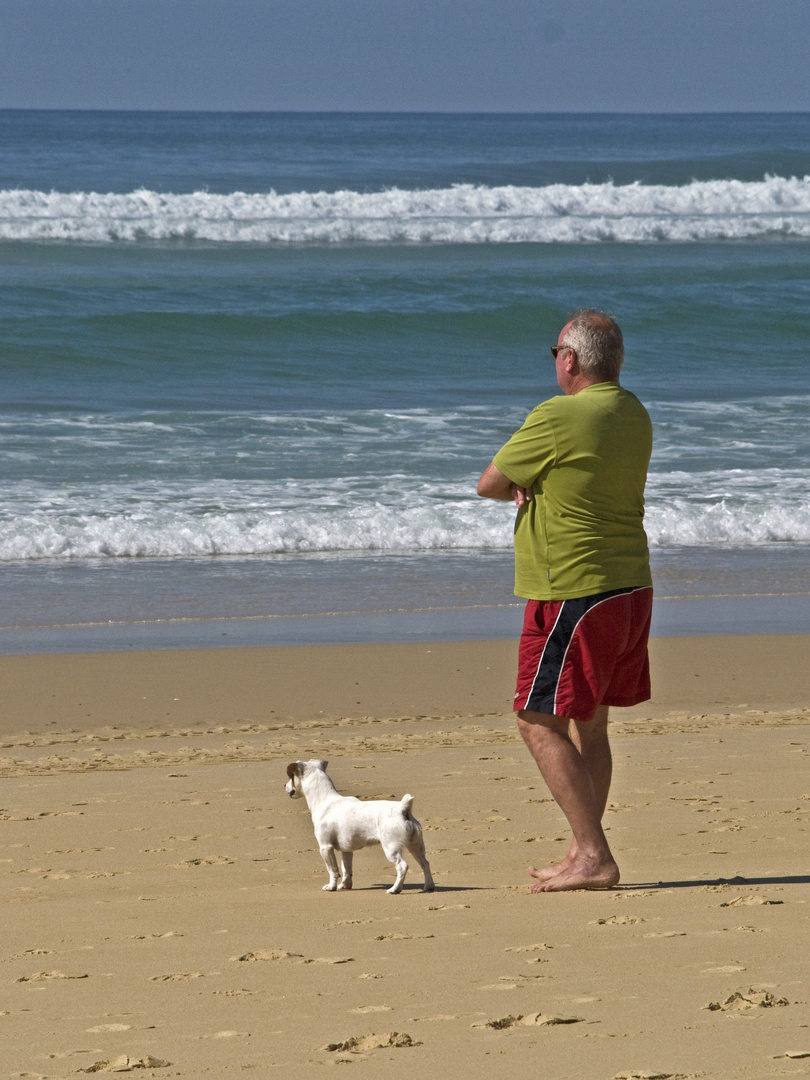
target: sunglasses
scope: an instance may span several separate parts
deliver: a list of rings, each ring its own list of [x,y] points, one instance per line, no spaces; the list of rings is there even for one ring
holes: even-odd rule
[[[559,352],[569,350],[573,350],[571,346],[563,345],[550,346],[550,350],[555,361]]]

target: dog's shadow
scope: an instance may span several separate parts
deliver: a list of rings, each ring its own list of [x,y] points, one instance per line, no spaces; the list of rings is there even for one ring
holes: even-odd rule
[[[402,889],[400,895],[407,893],[411,895],[420,895],[426,898],[434,897],[440,894],[475,891],[493,891],[493,888],[485,886],[472,886],[460,885],[456,886],[444,885],[436,885],[432,892],[425,892],[419,884],[415,883],[411,885],[405,884]],[[377,883],[358,889],[353,887],[352,892],[387,891],[390,886],[383,883]]]

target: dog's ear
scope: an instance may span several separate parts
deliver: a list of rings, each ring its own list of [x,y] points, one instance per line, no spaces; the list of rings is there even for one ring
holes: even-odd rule
[[[328,765],[328,760],[318,759],[313,761],[309,764],[315,765],[314,766],[325,772]]]
[[[287,765],[287,775],[290,780],[294,780],[295,778],[299,778],[303,775],[304,767],[304,763],[300,761],[296,761]]]

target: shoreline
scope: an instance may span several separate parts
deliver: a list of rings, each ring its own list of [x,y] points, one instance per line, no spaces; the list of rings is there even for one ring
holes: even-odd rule
[[[433,550],[398,554],[379,552],[208,558],[57,560],[2,564],[3,614],[0,624],[0,654],[237,646],[299,645],[346,642],[516,639],[520,632],[523,602],[513,594],[514,557],[511,550]],[[652,549],[655,599],[652,636],[725,633],[810,633],[810,570],[806,544],[774,544],[740,549],[684,548]]]
[[[383,642],[389,644],[518,639],[524,601],[487,604],[289,614],[214,616],[185,616],[132,620],[113,620],[45,625],[0,627],[0,656],[166,649],[175,650],[251,647],[284,647]],[[717,635],[785,635],[810,633],[810,595],[802,591],[766,594],[656,597],[650,638]]]

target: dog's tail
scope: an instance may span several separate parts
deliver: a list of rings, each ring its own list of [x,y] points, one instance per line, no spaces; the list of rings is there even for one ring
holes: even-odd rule
[[[406,820],[411,820],[412,816],[411,813],[414,797],[409,794],[405,794],[401,800],[401,808],[403,816]]]

